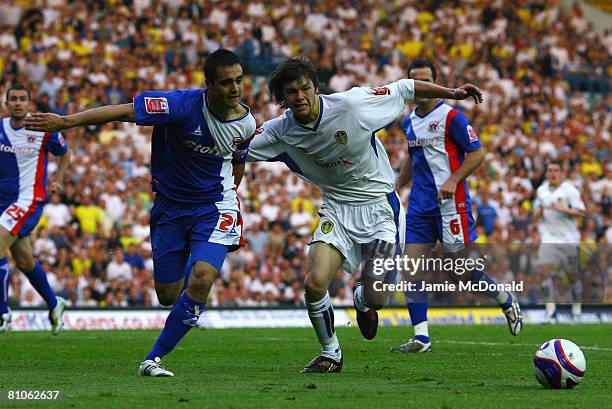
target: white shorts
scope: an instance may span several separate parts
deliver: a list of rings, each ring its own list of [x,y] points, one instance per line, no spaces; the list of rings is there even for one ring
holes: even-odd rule
[[[372,203],[361,205],[354,205],[332,201],[328,201],[323,204],[319,212],[321,218],[313,237],[312,242],[324,242],[333,246],[341,252],[345,259],[343,267],[346,271],[351,272],[356,271],[362,261],[361,245],[371,243],[377,239],[402,246],[405,241],[405,225],[406,221],[404,209],[397,194],[393,192],[388,194],[386,198]]]
[[[578,273],[580,265],[579,260],[579,246],[575,244],[550,244],[544,243],[540,245],[536,262],[536,266],[552,265],[560,271],[567,273]]]
[[[0,226],[9,231],[14,236],[25,237],[29,236],[32,231],[36,226],[41,217],[44,204],[42,201],[23,200],[19,200],[13,203],[0,204]]]

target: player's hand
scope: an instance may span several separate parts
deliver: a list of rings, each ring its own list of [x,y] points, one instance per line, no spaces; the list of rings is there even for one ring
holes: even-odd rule
[[[66,118],[62,116],[52,113],[34,113],[25,118],[24,122],[25,128],[29,130],[35,131],[48,132],[55,132],[60,131],[66,129],[70,127]]]
[[[475,103],[478,104],[483,102],[483,96],[482,92],[479,88],[472,84],[467,83],[455,89],[453,94],[453,98],[457,100],[462,100],[471,97],[473,98]]]
[[[438,197],[438,201],[455,198],[454,197],[455,193],[457,184],[451,179],[449,179],[440,187]]]

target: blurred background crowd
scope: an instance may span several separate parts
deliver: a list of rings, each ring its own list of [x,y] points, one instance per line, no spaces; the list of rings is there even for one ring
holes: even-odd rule
[[[128,0],[87,1],[45,0],[29,1],[5,0],[0,5],[0,102],[9,83],[24,83],[32,90],[32,110],[67,114],[102,105],[130,102],[133,96],[145,90],[204,87],[203,65],[207,55],[222,46],[238,53],[246,64],[245,100],[260,123],[281,113],[266,90],[266,75],[284,58],[296,55],[308,56],[318,66],[321,93],[341,92],[355,86],[379,86],[406,76],[405,69],[415,57],[431,58],[439,69],[438,84],[454,86],[470,81],[485,90],[485,103],[476,107],[469,99],[458,104],[472,122],[486,148],[486,161],[469,180],[481,244],[494,243],[509,253],[518,246],[538,247],[537,229],[531,222],[535,190],[542,182],[545,163],[553,158],[562,160],[569,180],[580,190],[589,215],[580,221],[581,243],[612,243],[610,208],[612,204],[611,118],[612,29],[598,34],[578,5],[564,10],[557,0],[479,1],[346,0],[184,1]],[[52,196],[33,238],[34,252],[49,273],[51,285],[74,306],[126,307],[158,305],[153,287],[148,215],[153,199],[149,186],[150,128],[124,124],[109,124],[99,127],[72,129],[64,133],[74,154],[72,166],[64,181],[65,192]],[[247,246],[229,256],[211,293],[210,305],[223,307],[301,305],[309,236],[317,222],[321,196],[318,188],[306,184],[278,163],[249,164],[240,190]],[[397,122],[377,133],[387,148],[393,167],[398,171],[407,153],[405,138]],[[13,273],[10,294],[13,305],[36,306],[44,303],[21,274]],[[338,271],[330,290],[335,305],[352,305],[352,276]],[[491,273],[507,280],[529,276],[529,263],[508,257],[507,266]],[[609,262],[597,263],[600,277],[608,274]],[[532,295],[524,293],[523,302],[534,301]],[[409,186],[400,193],[406,203]]]

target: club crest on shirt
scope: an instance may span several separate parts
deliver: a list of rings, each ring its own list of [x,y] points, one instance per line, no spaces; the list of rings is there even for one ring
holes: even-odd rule
[[[387,87],[377,87],[373,88],[370,88],[370,92],[374,95],[389,95],[391,94],[391,90]]]
[[[337,131],[334,135],[334,139],[340,144],[346,145],[348,141],[348,134],[344,131]]]
[[[35,143],[37,138],[35,135],[28,135],[27,138],[27,142],[30,143]]]
[[[321,224],[321,229],[322,233],[327,234],[332,231],[334,225],[332,221],[326,220]]]
[[[478,140],[478,135],[471,125],[467,125],[467,129],[466,127],[469,136],[469,140],[470,142],[474,142]]]
[[[169,114],[169,107],[168,103],[167,98],[163,97],[145,97],[144,99],[145,109],[148,114]]]
[[[439,127],[439,122],[437,121],[433,121],[428,124],[428,131],[429,133],[433,133],[437,131]]]

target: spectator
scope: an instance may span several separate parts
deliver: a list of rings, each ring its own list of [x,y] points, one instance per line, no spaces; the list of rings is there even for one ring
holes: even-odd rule
[[[51,228],[56,226],[63,227],[72,220],[72,216],[68,207],[66,204],[61,202],[61,198],[59,194],[55,193],[51,195],[51,201],[44,206],[43,213],[47,220],[47,225]]]
[[[102,223],[103,216],[101,208],[92,203],[91,197],[84,194],[82,204],[76,207],[75,212],[75,216],[79,223],[82,232],[87,233],[96,234]]]
[[[132,267],[125,261],[122,249],[115,249],[113,257],[111,261],[108,265],[106,271],[106,280],[112,280],[129,281],[133,278],[132,271]],[[114,296],[113,299],[114,302]]]
[[[495,228],[495,224],[497,219],[497,212],[495,208],[489,201],[489,195],[486,191],[482,193],[482,197],[480,205],[478,205],[477,210],[477,215],[478,225],[483,226],[485,235],[489,236],[492,234]]]

